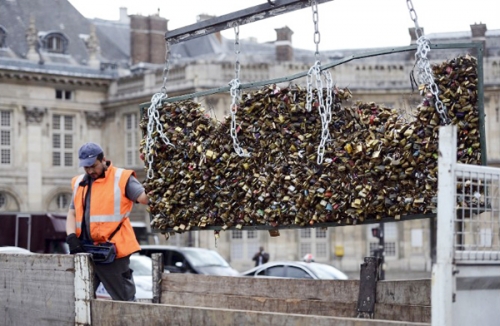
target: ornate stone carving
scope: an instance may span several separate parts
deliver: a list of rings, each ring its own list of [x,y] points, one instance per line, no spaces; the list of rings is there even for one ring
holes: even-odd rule
[[[105,120],[105,116],[104,112],[96,112],[86,111],[85,114],[88,128],[100,128]]]
[[[90,24],[90,33],[85,40],[86,45],[88,52],[89,57],[88,58],[88,66],[97,69],[101,68],[99,69],[103,70],[101,66],[100,68],[101,63],[99,59],[100,53],[100,47],[98,38],[96,34],[96,28],[94,24]]]
[[[96,28],[94,24],[90,24],[90,32],[89,36],[87,40],[87,46],[89,53],[90,57],[94,56],[94,57],[99,53],[100,49],[99,45],[99,41],[96,34]]]
[[[26,31],[26,40],[28,45],[30,49],[36,49],[36,47],[38,43],[37,31],[35,25],[35,18],[32,14],[30,17],[30,21],[28,29]]]
[[[107,111],[105,114],[105,119],[114,119],[116,115],[117,114],[113,111]]]
[[[28,47],[27,53],[26,54],[26,58],[33,61],[39,60],[40,58],[37,52],[38,48],[38,33],[35,24],[35,19],[34,15],[30,15],[30,21],[28,29],[26,31],[26,40]]]
[[[23,107],[27,124],[38,124],[42,122],[44,114],[47,112],[47,108],[29,107]]]

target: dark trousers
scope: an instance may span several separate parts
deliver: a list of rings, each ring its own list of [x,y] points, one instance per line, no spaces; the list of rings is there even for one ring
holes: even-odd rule
[[[122,301],[135,301],[135,296],[136,290],[134,281],[132,276],[134,271],[129,268],[130,258],[128,255],[127,257],[116,259],[111,263],[107,264],[94,264],[94,293],[97,289],[97,288],[101,282],[108,293],[109,293],[113,300]]]

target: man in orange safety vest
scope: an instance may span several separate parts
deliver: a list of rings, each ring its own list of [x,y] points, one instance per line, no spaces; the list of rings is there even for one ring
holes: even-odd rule
[[[114,167],[105,157],[102,149],[98,144],[90,142],[83,145],[79,150],[79,166],[84,168],[85,174],[76,176],[72,179],[73,199],[68,212],[66,223],[67,241],[71,254],[86,252],[91,253],[94,261],[94,291],[102,283],[113,300],[128,301],[135,301],[135,286],[132,276],[133,271],[129,267],[130,255],[139,251],[140,247],[129,219],[134,202],[148,204],[148,198],[141,183],[136,179],[134,171]]]

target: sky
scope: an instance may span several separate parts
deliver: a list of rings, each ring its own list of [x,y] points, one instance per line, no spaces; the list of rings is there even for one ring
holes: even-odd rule
[[[318,5],[318,24],[320,36],[319,51],[324,50],[351,49],[402,46],[410,45],[410,37],[407,29],[416,25],[410,17],[407,0],[334,0]],[[268,0],[90,0],[68,0],[76,9],[87,18],[100,18],[110,20],[119,20],[119,7],[126,7],[129,15],[133,14],[150,15],[160,12],[160,16],[169,20],[168,25],[169,31],[196,23],[196,17],[201,14],[219,16],[265,3]],[[416,13],[419,26],[424,28],[424,34],[448,32],[470,31],[470,24],[486,23],[488,30],[500,29],[500,0],[410,0]],[[277,37],[274,29],[287,26],[294,32],[292,39],[293,46],[297,48],[315,50],[313,13],[310,7],[249,24],[240,26],[239,38],[256,38],[258,42],[274,41]],[[226,37],[234,40],[234,29],[221,32]]]

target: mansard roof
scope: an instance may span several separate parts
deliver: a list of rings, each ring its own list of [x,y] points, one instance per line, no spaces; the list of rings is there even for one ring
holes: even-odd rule
[[[89,71],[94,71],[93,75],[107,75],[111,77],[119,76],[116,72],[111,71],[100,72],[99,67],[91,68],[88,64],[90,55],[85,42],[91,32],[91,23],[96,27],[96,35],[99,41],[98,60],[108,66],[118,66],[128,70],[131,52],[130,36],[131,32],[130,24],[122,21],[111,21],[99,19],[87,19],[81,14],[67,0],[0,0],[0,22],[7,32],[6,47],[0,49],[0,67],[10,66],[15,67],[45,69],[35,61],[25,59],[28,48],[26,33],[33,15],[38,36],[48,32],[58,32],[66,36],[68,40],[67,50],[64,54],[43,52],[44,62],[51,71],[58,70],[71,74],[80,74],[89,75]],[[188,41],[172,45],[172,61],[186,62],[197,60],[235,62],[234,40],[225,38],[220,34],[211,34]],[[274,42],[264,43],[244,39],[240,41],[240,55],[241,63],[276,63],[276,48]],[[435,33],[426,35],[432,43],[463,43],[472,41],[471,30],[448,33]],[[322,63],[376,50],[372,49],[334,49],[321,51],[320,59]],[[487,30],[485,44],[486,56],[500,56],[500,30]],[[413,54],[408,52],[367,58],[363,62],[385,62],[414,60]],[[312,64],[315,59],[313,49],[309,50],[293,48],[295,63]],[[447,59],[467,51],[459,49],[455,51],[431,51],[430,58],[438,60]]]
[[[0,0],[0,21],[7,31],[6,45],[0,52],[0,65],[5,66],[13,63],[2,60],[6,58],[19,61],[14,66],[28,67],[32,65],[26,57],[29,47],[26,36],[32,17],[38,38],[48,33],[60,33],[66,37],[68,41],[67,48],[64,54],[42,51],[42,57],[39,63],[51,64],[51,70],[65,71],[69,73],[79,73],[88,74],[88,71],[94,69],[93,73],[102,74],[95,71],[100,69],[88,67],[89,53],[85,41],[91,31],[91,21],[86,18],[67,1],[49,0]],[[114,35],[108,35],[97,27],[96,32],[99,41],[100,53],[97,58],[103,62],[112,62],[124,65],[128,64],[130,48],[122,49],[122,44],[118,44]],[[32,62],[36,65],[41,66],[40,64]],[[46,68],[36,67],[42,70]],[[108,71],[108,75],[114,75]]]
[[[92,19],[89,21],[96,26],[97,37],[98,37],[100,44],[101,55],[104,59],[104,61],[113,62],[113,61],[121,63],[122,67],[128,65],[131,51],[130,46],[130,28],[129,24],[118,21],[111,21],[100,19]]]
[[[65,1],[27,0],[18,0],[14,1],[4,0],[0,0],[0,20],[9,31],[9,33],[6,45],[14,51],[17,56],[21,58],[25,56],[28,50],[28,46],[26,38],[26,32],[30,24],[31,15],[35,20],[35,27],[39,34],[44,33],[57,31],[67,36],[70,41],[68,52],[77,62],[81,62],[89,58],[87,52],[84,42],[79,38],[79,34],[89,34],[90,30],[90,22],[78,12],[69,2]]]
[[[425,35],[432,44],[468,43],[476,42],[480,41],[472,39],[471,30],[465,31],[438,33],[430,33]],[[500,56],[500,30],[491,30],[486,32],[485,39],[485,56],[496,57]],[[369,52],[374,52],[388,48],[345,49],[325,51],[321,53],[330,59],[340,59]],[[385,62],[414,60],[414,55],[410,52],[403,52],[384,55],[362,59],[365,62]],[[466,49],[447,49],[445,50],[431,50],[429,54],[429,58],[435,60],[446,60],[468,52],[470,51]],[[470,53],[475,56],[477,53]]]

